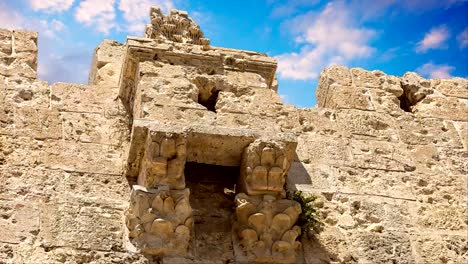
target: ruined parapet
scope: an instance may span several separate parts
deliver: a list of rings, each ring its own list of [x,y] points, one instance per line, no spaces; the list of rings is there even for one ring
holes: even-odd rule
[[[0,29],[0,75],[11,77],[22,77],[30,79],[35,79],[37,76],[37,33],[35,32],[20,30],[12,30],[14,31]]]
[[[145,33],[145,37],[162,41],[168,40],[173,42],[186,43],[201,45],[208,49],[210,42],[209,38],[204,38],[203,33],[198,25],[189,17],[187,12],[173,9],[171,10],[169,15],[165,16],[159,7],[152,7],[150,10],[150,18],[151,24],[146,25]]]
[[[189,196],[190,192],[188,189],[180,190],[169,190],[169,188],[160,187],[159,189],[151,188],[145,188],[141,186],[133,185],[129,208],[126,214],[126,225],[129,230],[129,237],[132,243],[144,254],[160,256],[186,256],[193,227],[192,209],[189,202]]]

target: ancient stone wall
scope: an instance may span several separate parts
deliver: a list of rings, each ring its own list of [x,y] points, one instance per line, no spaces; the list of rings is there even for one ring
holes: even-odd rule
[[[90,72],[89,85],[59,83],[51,84],[36,79],[36,33],[0,30],[0,180],[0,263],[203,263],[225,261],[249,261],[317,263],[463,263],[467,261],[468,83],[466,79],[426,80],[412,73],[397,77],[357,68],[329,67],[322,72],[317,89],[318,108],[298,108],[280,103],[275,79],[276,61],[263,54],[209,46],[199,28],[182,11],[175,11],[165,18],[153,8],[146,38],[129,37],[124,45],[106,39],[96,48]],[[316,202],[325,225],[319,234],[303,233],[294,224],[300,210],[296,203],[284,198],[286,189],[321,195]],[[217,197],[218,205],[210,196]]]

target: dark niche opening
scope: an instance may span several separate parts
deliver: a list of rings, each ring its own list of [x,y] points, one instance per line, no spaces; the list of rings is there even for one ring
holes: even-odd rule
[[[404,93],[399,97],[398,98],[400,102],[400,108],[406,112],[412,112],[411,110],[411,106],[415,105],[414,104],[413,105],[407,96],[406,97],[406,92],[402,92]]]
[[[216,112],[215,106],[218,98],[219,90],[214,90],[216,91],[212,91],[210,95],[206,98],[206,95],[204,95],[201,93],[199,93],[198,98],[198,103],[206,107],[209,111]]]
[[[239,173],[239,167],[233,167],[187,162],[185,166],[185,178],[187,188],[190,188],[190,201],[193,211],[195,236],[193,249],[196,255],[208,260],[222,260],[227,261],[232,257],[226,255],[226,252],[232,252],[231,229],[231,225],[235,210],[234,197],[235,184]]]

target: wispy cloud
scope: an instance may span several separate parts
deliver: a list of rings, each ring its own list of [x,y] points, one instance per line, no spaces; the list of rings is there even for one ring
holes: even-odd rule
[[[116,17],[114,5],[116,0],[85,0],[80,3],[76,10],[75,15],[75,19],[79,22],[89,27],[94,27],[97,31],[102,33],[109,34],[111,29],[116,27],[115,18]]]
[[[269,3],[273,5],[273,7],[271,13],[271,17],[278,18],[288,16],[294,14],[300,10],[304,8],[310,7],[315,5],[319,3],[321,1],[319,0],[289,0],[287,1],[279,1],[279,3],[276,1],[272,1]]]
[[[460,32],[457,37],[457,40],[461,49],[466,48],[468,45],[468,26],[464,31]]]
[[[458,5],[468,0],[443,0],[445,1],[437,0],[377,0],[379,1],[371,0],[350,0],[350,6],[357,14],[361,19],[366,20],[371,18],[375,18],[380,17],[383,15],[388,15],[402,13],[421,13],[432,10],[439,9],[447,9]]]
[[[416,72],[425,77],[428,78],[448,79],[454,77],[450,74],[455,70],[455,67],[445,64],[435,64],[431,61],[421,66],[416,69]]]
[[[279,62],[278,66],[278,70],[280,77],[290,79],[305,80],[317,78],[320,70],[329,65],[334,64],[345,64],[353,59],[369,57],[375,49],[369,45],[370,40],[377,33],[373,30],[358,26],[353,19],[353,14],[343,2],[332,2],[327,4],[323,11],[319,13],[310,12],[302,16],[297,17],[286,24],[285,29],[289,31],[296,36],[295,41],[302,46],[299,52],[287,53],[276,56]]]
[[[67,10],[70,9],[74,1],[75,0],[29,0],[29,3],[32,9],[38,11],[42,11],[50,13],[58,12],[62,12]]]
[[[124,18],[128,24],[126,30],[131,33],[139,33],[143,32],[145,24],[149,21],[149,11],[151,6],[157,6],[161,7],[162,11],[166,13],[171,9],[174,5],[173,1],[169,0],[121,0],[119,4],[119,9],[122,13]]]
[[[450,33],[446,25],[440,25],[442,26],[435,27],[431,29],[417,45],[416,48],[416,52],[421,53],[427,52],[430,49],[438,49],[445,48],[447,47],[446,42],[449,38],[450,37]]]

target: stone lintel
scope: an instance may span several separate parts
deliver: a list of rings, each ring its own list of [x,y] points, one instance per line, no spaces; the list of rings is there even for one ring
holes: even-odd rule
[[[144,156],[146,142],[149,133],[170,133],[176,135],[185,135],[187,142],[186,157],[186,161],[216,165],[229,166],[240,166],[244,149],[257,139],[268,142],[270,141],[281,142],[288,156],[294,155],[297,144],[296,138],[293,133],[273,133],[270,131],[247,129],[237,129],[218,126],[206,125],[195,125],[187,126],[187,124],[175,123],[163,123],[156,121],[137,119],[133,123],[133,129],[131,137],[131,143],[127,165],[127,177],[132,178],[136,178],[141,170],[140,166],[141,160]]]

